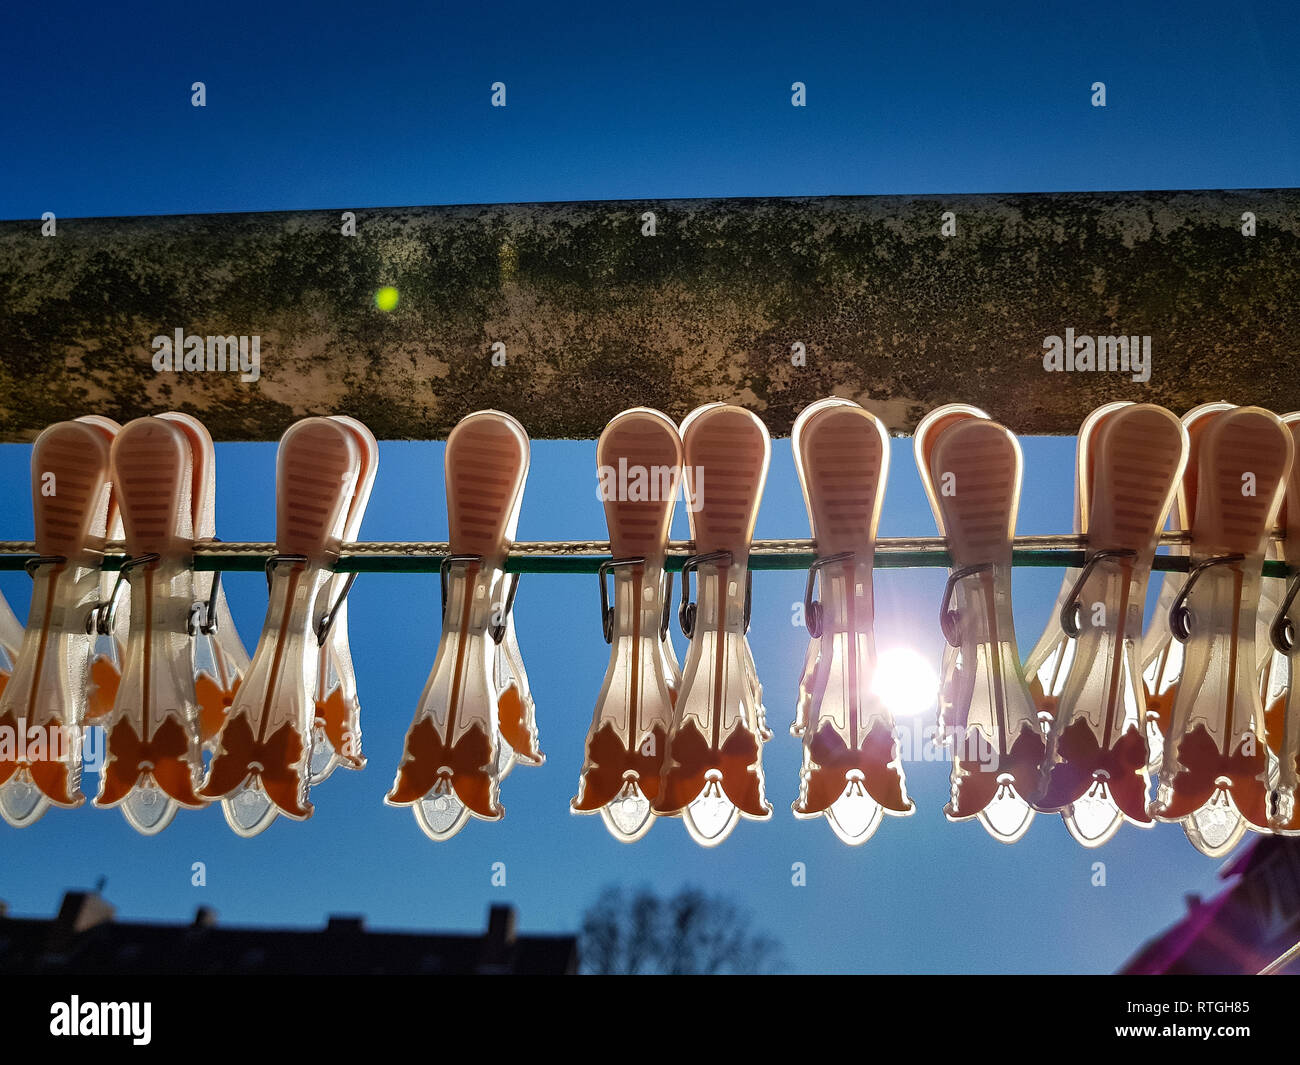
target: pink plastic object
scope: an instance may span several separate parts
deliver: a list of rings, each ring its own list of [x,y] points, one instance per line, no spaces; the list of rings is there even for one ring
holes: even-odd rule
[[[315,690],[311,764],[311,784],[320,783],[337,768],[360,770],[366,761],[361,751],[360,704],[350,649],[346,597],[351,577],[337,573],[321,590],[316,613],[320,618],[337,603],[328,637],[318,662]],[[358,420],[344,416],[331,416],[352,434],[361,456],[361,470],[355,482],[344,525],[344,541],[357,541],[377,472],[378,446],[374,435]]]
[[[876,535],[888,473],[890,440],[883,422],[856,404],[834,399],[812,404],[797,418],[793,431],[794,456],[817,549],[822,599],[805,603],[805,621],[812,637],[793,733],[803,736],[804,747],[799,796],[792,807],[797,818],[824,817],[840,840],[853,845],[864,843],[876,830],[884,814],[905,815],[914,811],[907,794],[892,714],[873,690],[876,664],[872,575]]]
[[[1211,857],[1230,851],[1247,830],[1266,831],[1269,827],[1269,762],[1257,668],[1256,621],[1263,561],[1295,452],[1291,435],[1276,416],[1260,408],[1243,406],[1209,416],[1202,431],[1194,435],[1184,491],[1189,500],[1191,573],[1170,610],[1169,624],[1175,638],[1184,645],[1184,663],[1174,699],[1157,792],[1149,811],[1160,821],[1181,821],[1192,844]]]
[[[270,583],[268,612],[251,666],[232,704],[201,794],[221,801],[228,824],[242,837],[262,832],[279,815],[301,820],[313,812],[307,797],[317,675],[322,646],[321,590],[331,582],[349,510],[363,466],[363,456],[354,433],[347,426],[329,417],[310,417],[293,424],[281,439],[277,461],[277,554],[268,566]]]
[[[1022,837],[1034,817],[1030,799],[1042,788],[1045,741],[1018,657],[1012,612],[1011,579],[1012,544],[1021,483],[1021,453],[1014,434],[974,408],[953,404],[930,413],[917,427],[914,442],[918,465],[941,534],[946,537],[953,564],[940,622],[953,653],[945,657],[940,699],[943,727],[952,730],[954,747],[951,799],[944,812],[953,820],[978,818],[993,837],[1008,844]]]
[[[91,687],[91,662],[100,598],[100,571],[110,512],[109,454],[115,423],[66,421],[47,428],[37,439],[32,452],[32,490],[37,557],[29,567],[34,583],[29,619],[12,673],[0,698],[0,727],[9,740],[0,754],[0,814],[11,826],[22,827],[37,821],[51,805],[69,808],[81,805],[85,798],[80,789],[82,729]]]
[[[1085,846],[1097,846],[1111,838],[1125,820],[1144,827],[1152,824],[1146,810],[1148,753],[1144,695],[1137,657],[1149,574],[1161,530],[1187,461],[1188,436],[1179,419],[1160,406],[1130,404],[1110,411],[1089,426],[1089,450],[1080,445],[1082,489],[1089,503],[1085,564],[1059,610],[1057,623],[1073,629],[1049,743],[1050,778],[1046,790],[1035,804],[1039,810],[1060,811],[1072,835]]]
[[[610,833],[625,843],[641,838],[653,824],[652,804],[658,795],[669,730],[672,725],[676,680],[663,649],[666,642],[666,547],[682,473],[683,447],[675,424],[658,411],[636,407],[613,418],[597,443],[597,465],[611,545],[613,603],[602,620],[612,653],[588,734],[579,792],[570,805],[575,813],[600,812]]]
[[[689,572],[684,570],[682,624],[690,642],[660,789],[653,807],[658,814],[682,816],[693,839],[705,846],[716,845],[728,836],[741,817],[763,821],[772,813],[764,795],[761,748],[766,732],[762,719],[761,696],[745,640],[748,617],[748,555],[770,456],[768,430],[754,414],[739,407],[715,403],[698,409],[686,418],[681,428],[688,496],[698,504],[689,516],[697,553],[687,566],[699,574],[699,603],[687,603]]]
[[[450,553],[443,567],[444,590],[443,629],[433,667],[406,738],[404,754],[386,803],[412,807],[417,822],[428,837],[439,842],[456,834],[473,817],[494,822],[505,814],[499,799],[501,721],[507,718],[514,757],[540,762],[535,730],[507,689],[499,688],[496,666],[498,640],[506,637],[504,564],[515,533],[529,461],[529,438],[516,419],[499,411],[479,411],[464,418],[448,437],[445,454]]]

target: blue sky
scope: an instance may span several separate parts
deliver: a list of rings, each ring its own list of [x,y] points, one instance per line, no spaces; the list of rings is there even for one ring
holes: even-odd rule
[[[1292,4],[1078,5],[647,5],[634,14],[600,6],[348,6],[329,4],[7,9],[0,44],[1,218],[59,217],[609,198],[1295,186],[1300,162],[1300,18]],[[158,839],[140,839],[116,813],[54,811],[31,830],[0,830],[0,895],[16,914],[51,913],[64,889],[108,878],[107,894],[124,916],[183,920],[204,903],[229,923],[315,925],[332,912],[364,913],[373,927],[481,928],[490,901],[517,903],[525,931],[570,929],[605,883],[648,884],[667,892],[688,882],[744,901],[796,970],[939,971],[1108,971],[1181,913],[1183,892],[1214,890],[1216,864],[1194,852],[1177,828],[1125,829],[1099,853],[1078,848],[1057,818],[1041,817],[1020,844],[1004,848],[975,826],[945,823],[946,765],[908,764],[916,815],[886,822],[864,848],[844,848],[823,824],[793,821],[800,744],[786,734],[806,636],[789,623],[804,575],[765,572],[756,578],[753,644],[776,737],[764,752],[773,822],[742,825],[721,849],[700,851],[677,823],[663,823],[632,848],[612,841],[597,819],[569,816],[587,726],[606,662],[592,578],[525,576],[516,617],[537,703],[546,767],[516,770],[502,788],[507,818],[434,846],[406,813],[381,805],[436,646],[437,577],[363,576],[352,593],[351,631],[364,711],[366,772],[336,774],[315,792],[316,818],[237,840],[216,809],[180,816]],[[602,536],[591,442],[535,442],[520,539]],[[440,443],[387,442],[363,536],[369,540],[437,539],[445,535]],[[274,444],[218,445],[218,534],[228,540],[272,536]],[[941,570],[878,573],[878,643],[914,646],[938,661]],[[1070,526],[1073,441],[1028,439],[1021,533],[1062,531]],[[776,441],[758,535],[805,536],[808,530],[787,441]],[[896,440],[882,535],[933,532],[907,440]],[[5,539],[31,536],[27,446],[0,445]],[[1054,569],[1016,572],[1019,644],[1028,651],[1047,617],[1060,575]],[[251,650],[266,603],[260,574],[227,578],[235,618]],[[0,589],[23,618],[30,584],[22,574],[0,574]],[[489,108],[489,85],[507,82],[509,107]],[[792,81],[807,83],[808,108],[789,106]],[[192,81],[207,82],[208,107],[189,106]],[[1107,82],[1108,107],[1088,105],[1095,80]],[[190,887],[191,862],[207,863],[207,887]],[[1107,887],[1091,887],[1093,861],[1107,863]],[[807,863],[808,886],[791,886],[793,861]],[[507,863],[506,888],[488,882],[495,861]]]

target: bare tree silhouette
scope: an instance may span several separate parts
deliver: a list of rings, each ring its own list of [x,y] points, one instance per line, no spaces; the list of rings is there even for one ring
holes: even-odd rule
[[[643,887],[633,893],[612,885],[606,888],[583,916],[580,943],[581,971],[590,974],[752,974],[776,972],[783,966],[779,944],[769,936],[753,931],[751,914],[724,896],[710,896],[688,886],[670,898],[663,898]]]

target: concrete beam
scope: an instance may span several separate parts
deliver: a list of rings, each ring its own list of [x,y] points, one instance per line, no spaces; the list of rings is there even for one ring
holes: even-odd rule
[[[1300,410],[1300,189],[1275,190],[610,202],[356,209],[356,236],[342,236],[342,211],[58,220],[56,236],[41,236],[41,221],[0,222],[0,440],[28,440],[52,421],[94,411],[124,420],[165,409],[191,410],[223,440],[274,439],[296,418],[312,413],[353,413],[384,439],[443,437],[462,415],[485,406],[511,411],[538,438],[590,438],[625,407],[646,403],[679,418],[704,401],[729,399],[756,410],[775,434],[786,434],[801,407],[827,394],[851,395],[906,433],[926,411],[946,401],[974,402],[1021,433],[1072,434],[1086,413],[1109,398],[1148,399],[1180,412],[1210,398]],[[1044,372],[1044,341],[1068,329],[1080,336],[1151,337],[1150,381],[1122,372]],[[238,372],[155,371],[153,338],[185,334],[259,337],[260,377],[245,383]],[[390,313],[375,308],[375,291],[386,284],[397,288],[401,300]],[[953,212],[957,235],[941,236],[943,212]],[[492,365],[493,344],[505,344],[505,366]],[[794,344],[805,346],[806,366],[791,365]],[[1245,212],[1255,216],[1256,235],[1242,235]],[[646,211],[655,215],[655,236],[642,235]]]

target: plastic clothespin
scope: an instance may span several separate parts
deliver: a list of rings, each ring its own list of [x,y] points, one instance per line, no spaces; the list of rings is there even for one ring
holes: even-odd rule
[[[885,424],[857,404],[827,399],[806,408],[797,419],[792,432],[793,451],[819,559],[809,571],[804,616],[812,640],[792,733],[803,736],[804,748],[799,795],[792,808],[797,818],[825,817],[840,840],[856,846],[870,838],[886,813],[897,816],[914,812],[907,794],[892,714],[872,689],[876,665],[872,574],[876,536],[889,468],[889,438]],[[813,600],[814,582],[820,573],[821,602]]]
[[[1067,567],[1054,607],[1041,637],[1026,659],[1024,671],[1039,712],[1039,720],[1046,733],[1050,729],[1075,649],[1075,643],[1060,624],[1061,613],[1071,598],[1082,572],[1081,567]],[[1090,449],[1093,437],[1102,420],[1108,415],[1124,407],[1132,405],[1130,401],[1116,401],[1104,405],[1091,412],[1082,423],[1077,437],[1074,494],[1073,532],[1079,535],[1087,535],[1091,487]]]
[[[718,845],[733,829],[740,817],[765,821],[772,813],[764,797],[761,748],[766,732],[762,719],[761,694],[745,638],[750,609],[749,550],[770,456],[768,430],[754,414],[735,405],[711,404],[691,412],[681,426],[688,498],[696,503],[689,516],[697,552],[683,564],[680,623],[690,642],[659,790],[654,806],[656,814],[683,817],[691,837],[704,846]],[[690,572],[698,572],[699,602],[690,602]]]
[[[1280,417],[1282,422],[1292,434],[1296,449],[1296,459],[1286,486],[1278,520],[1284,538],[1280,541],[1270,538],[1265,559],[1288,565],[1291,577],[1262,577],[1257,616],[1256,645],[1259,654],[1258,683],[1264,708],[1264,722],[1269,755],[1270,823],[1279,834],[1293,834],[1288,826],[1294,817],[1294,787],[1282,787],[1284,772],[1294,779],[1295,771],[1284,768],[1287,745],[1300,737],[1289,737],[1288,719],[1289,693],[1293,671],[1290,659],[1290,639],[1287,619],[1279,615],[1288,614],[1292,603],[1287,601],[1295,573],[1295,564],[1286,562],[1288,547],[1286,543],[1287,528],[1298,528],[1300,521],[1290,520],[1293,491],[1291,485],[1300,473],[1300,439],[1296,436],[1300,417],[1299,412]],[[1297,546],[1293,544],[1290,549],[1294,554]]]
[[[226,820],[237,834],[247,837],[263,831],[279,814],[301,821],[313,813],[308,794],[317,676],[322,647],[329,637],[331,614],[321,612],[322,590],[331,583],[364,458],[355,433],[340,421],[327,417],[308,417],[293,424],[281,438],[277,458],[277,554],[268,560],[269,605],[261,636],[248,671],[229,709],[201,795],[221,800]]]
[[[545,757],[540,750],[536,720],[536,708],[518,642],[513,611],[513,600],[520,579],[517,574],[502,575],[494,591],[494,617],[504,620],[494,627],[493,636],[501,634],[493,660],[493,683],[498,694],[497,707],[497,764],[498,780],[504,780],[516,765],[536,767],[545,764]]]
[[[17,828],[37,821],[51,805],[69,808],[81,805],[82,728],[91,690],[91,663],[100,597],[101,568],[110,512],[110,444],[117,425],[105,419],[65,421],[43,430],[32,450],[32,483],[37,557],[27,563],[34,582],[29,619],[13,669],[0,700],[0,817]]]
[[[952,746],[956,738],[964,732],[966,725],[965,716],[969,703],[969,693],[964,683],[973,680],[973,674],[960,671],[961,649],[945,639],[941,649],[940,684],[937,700],[937,717],[936,740],[944,746]],[[919,423],[914,436],[914,454],[923,484],[929,489],[927,458],[922,455],[922,426],[926,428],[926,435],[930,436],[961,421],[974,418],[989,420],[989,415],[981,409],[966,404],[949,404],[934,411]],[[958,599],[964,594],[959,586],[953,592]],[[951,687],[949,679],[959,683]],[[935,512],[935,505],[932,498],[931,507]],[[934,419],[927,427],[927,419]]]
[[[808,645],[798,687],[794,719],[790,728],[791,735],[797,738],[803,738],[805,731],[808,707],[813,697],[812,688],[821,654],[821,644],[819,639],[811,638]],[[813,410],[836,405],[851,407],[861,406],[851,400],[837,397],[829,397],[811,405],[800,415],[810,415]],[[806,625],[808,611],[805,603],[805,614],[804,619]],[[809,588],[806,600],[810,600],[812,588]],[[792,432],[792,447],[797,448]],[[807,501],[807,492],[805,487],[805,504]],[[795,464],[798,470],[798,459]]]
[[[123,519],[127,554],[119,577],[132,588],[129,633],[113,709],[106,719],[108,760],[101,776],[97,807],[121,806],[127,821],[142,834],[154,834],[169,825],[179,807],[197,809],[206,804],[195,792],[202,775],[202,740],[195,687],[194,642],[190,634],[196,602],[193,565],[193,506],[196,472],[189,436],[179,424],[159,418],[140,418],[128,424],[118,434],[111,451],[111,473]],[[107,628],[117,604],[111,599],[100,609],[100,628]]]
[[[1191,451],[1183,488],[1191,517],[1190,574],[1170,609],[1168,624],[1177,642],[1185,644],[1182,673],[1176,689],[1155,798],[1149,812],[1161,821],[1181,821],[1192,844],[1211,857],[1230,851],[1247,830],[1269,831],[1269,759],[1258,680],[1256,617],[1264,557],[1295,452],[1291,434],[1274,414],[1257,407],[1240,407],[1207,416],[1200,432],[1191,435]]]
[[[20,650],[24,629],[4,597],[0,594],[0,698],[11,675]],[[0,750],[0,767],[4,767],[7,756]],[[0,733],[0,743],[4,742],[2,733]],[[5,769],[0,768],[1,775]]]
[[[404,754],[386,803],[411,807],[423,832],[437,842],[457,834],[471,816],[492,821],[504,816],[499,800],[501,691],[497,682],[497,649],[508,633],[508,620],[500,613],[513,596],[502,588],[508,579],[503,568],[515,534],[529,462],[529,440],[521,424],[508,414],[493,410],[476,412],[462,419],[447,438],[445,461],[449,530],[449,554],[442,564],[443,627],[435,661],[405,741]],[[516,734],[515,758],[541,759],[533,737]]]
[[[250,664],[249,656],[239,636],[229,609],[218,572],[196,570],[193,575],[194,604],[189,629],[194,642],[194,673],[201,737],[206,747],[211,748],[225,720],[230,704]],[[192,530],[194,542],[215,541],[215,451],[210,434],[197,418],[181,412],[167,412],[156,416],[181,430],[188,440],[193,472],[191,495]]]
[[[951,651],[944,656],[940,698],[941,725],[954,744],[951,800],[944,811],[951,821],[978,817],[988,832],[1003,843],[1016,842],[1028,828],[1034,814],[1030,800],[1042,787],[1046,742],[1019,661],[1014,630],[1011,593],[1012,545],[1021,484],[1022,458],[1016,436],[976,408],[954,403],[931,412],[918,424],[914,440],[917,463],[941,534],[946,538],[953,563],[940,612],[941,626]]]
[[[1277,764],[1277,780],[1269,779],[1274,791],[1274,804],[1271,809],[1270,824],[1275,832],[1286,835],[1300,835],[1300,811],[1296,793],[1300,790],[1300,686],[1293,681],[1300,664],[1300,412],[1282,416],[1281,421],[1291,435],[1297,456],[1287,480],[1279,521],[1283,531],[1283,540],[1270,553],[1286,563],[1291,575],[1285,581],[1264,579],[1264,584],[1282,584],[1283,592],[1271,603],[1261,597],[1261,611],[1268,610],[1269,628],[1266,640],[1273,652],[1268,675],[1262,678],[1267,742]]]
[[[14,663],[17,659],[22,640],[23,628],[12,609],[2,595],[0,595],[0,695],[12,672]]]
[[[573,813],[600,813],[609,832],[624,843],[640,839],[654,824],[652,805],[658,794],[674,707],[676,680],[664,647],[672,647],[667,638],[669,580],[665,560],[674,507],[682,476],[683,447],[676,425],[660,411],[635,407],[616,416],[606,427],[597,443],[597,463],[612,555],[599,574],[602,630],[612,652],[587,738],[578,795],[570,802]],[[606,478],[621,471],[629,473],[623,491],[611,491]],[[613,606],[608,604],[606,580],[613,573]]]
[[[128,560],[122,571],[121,590],[137,589],[126,609],[109,590],[99,614],[99,630],[114,630],[124,615],[131,619],[112,710],[104,719],[109,760],[101,777],[96,806],[120,806],[129,823],[143,834],[156,834],[168,825],[179,807],[197,808],[207,803],[194,792],[203,775],[201,746],[215,737],[250,661],[233,623],[217,573],[193,571],[193,543],[215,538],[215,453],[208,430],[192,415],[173,412],[134,421],[119,433],[111,455],[115,497],[124,524]]]
[[[312,785],[320,783],[337,768],[360,770],[366,761],[361,751],[360,706],[350,648],[347,615],[347,595],[356,574],[335,574],[321,589],[315,616],[331,618],[328,635],[317,665],[310,771]],[[343,537],[346,542],[356,542],[377,473],[378,447],[375,437],[365,425],[350,416],[331,416],[352,434],[362,457],[362,464],[348,505]]]
[[[1166,571],[1163,576],[1156,605],[1141,641],[1139,657],[1143,674],[1149,755],[1148,768],[1154,773],[1163,761],[1164,741],[1184,661],[1183,644],[1174,639],[1168,623],[1170,611],[1188,576],[1186,572]],[[1234,405],[1223,401],[1199,405],[1186,413],[1181,420],[1189,438],[1189,458],[1169,516],[1169,529],[1174,532],[1186,532],[1191,525],[1191,511],[1194,507],[1196,474],[1190,462],[1195,439],[1216,414],[1232,409]],[[1188,546],[1180,544],[1170,547],[1171,556],[1187,556]]]
[[[1073,837],[1087,847],[1097,846],[1112,837],[1124,821],[1147,828],[1148,750],[1144,694],[1137,654],[1142,631],[1147,585],[1159,537],[1188,460],[1188,435],[1178,418],[1163,408],[1147,404],[1112,405],[1085,421],[1080,437],[1078,481],[1087,538],[1084,564],[1059,607],[1053,623],[1069,641],[1048,690],[1058,693],[1048,744],[1049,783],[1034,804],[1039,811],[1060,812]]]
[[[84,721],[85,726],[102,724],[114,706],[126,645],[129,614],[129,587],[125,581],[119,582],[117,571],[102,569],[100,575],[100,604],[109,604],[117,596],[115,610],[100,611],[96,621],[88,698]],[[108,541],[120,544],[124,535],[117,491],[111,486],[106,524]],[[75,420],[98,427],[112,441],[121,427],[116,421],[100,415],[85,415]],[[108,625],[99,624],[106,614]]]

